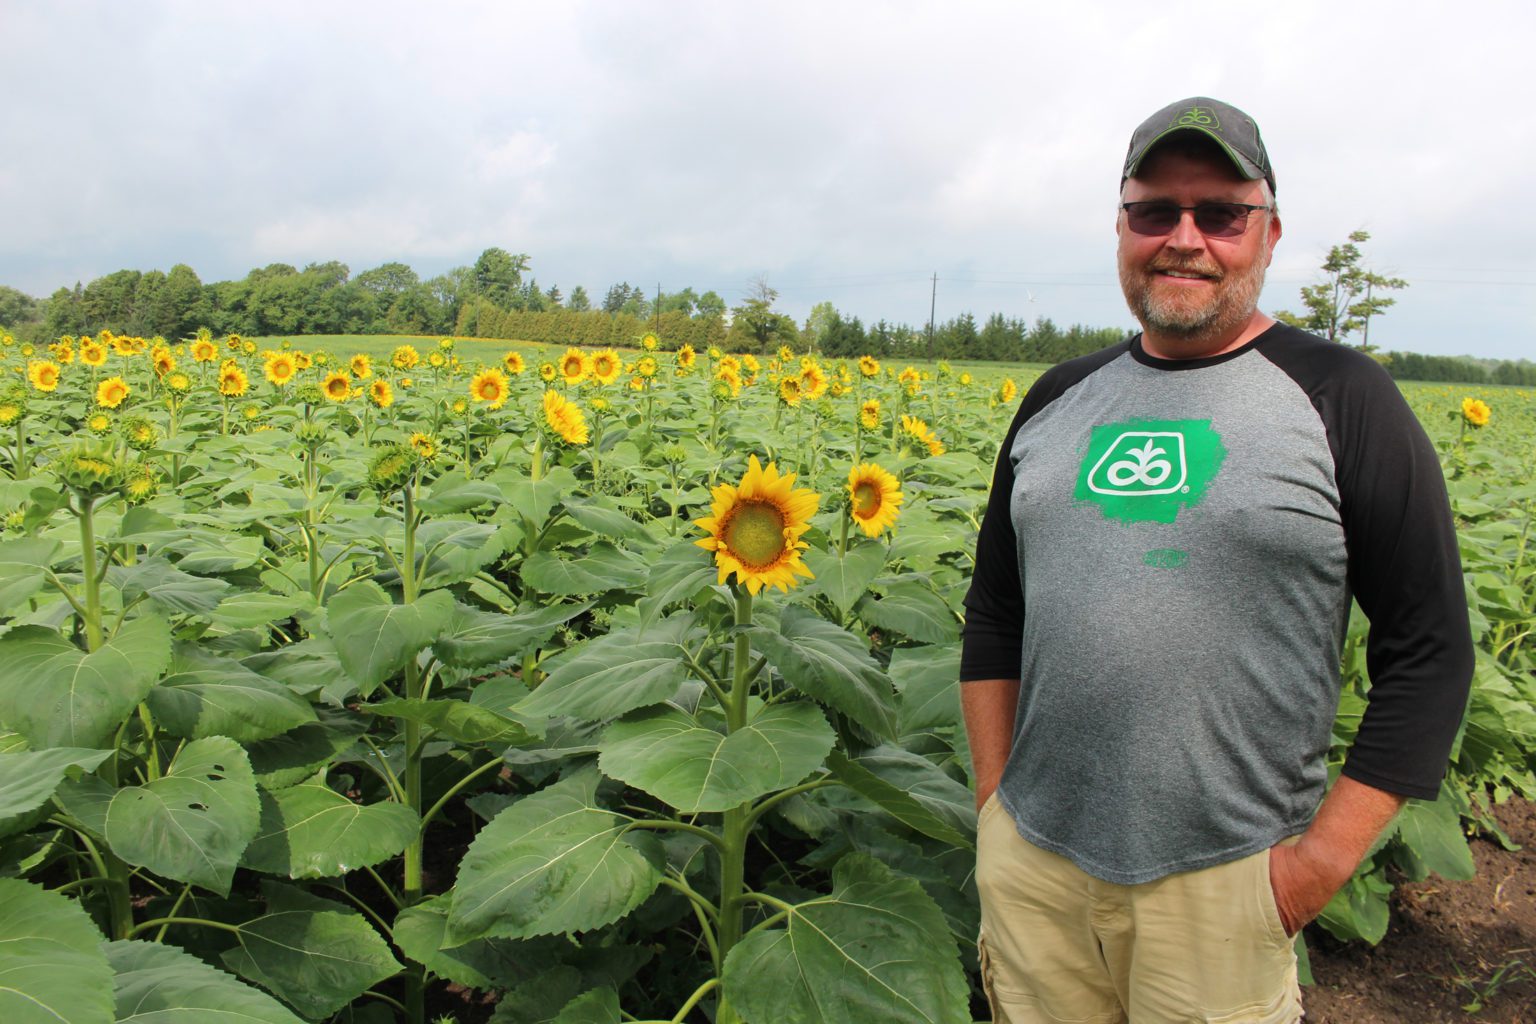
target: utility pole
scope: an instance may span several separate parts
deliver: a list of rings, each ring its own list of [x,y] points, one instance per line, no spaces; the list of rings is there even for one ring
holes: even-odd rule
[[[932,288],[930,312],[930,319],[928,327],[928,354],[931,362],[935,357],[934,350],[934,326],[936,303],[936,295],[937,275],[935,271],[932,280]]]

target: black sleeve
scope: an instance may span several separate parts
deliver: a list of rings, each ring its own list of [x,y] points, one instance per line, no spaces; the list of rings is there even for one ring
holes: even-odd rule
[[[963,603],[966,609],[962,648],[960,678],[962,682],[989,679],[1015,679],[1020,675],[1024,602],[1018,567],[1017,539],[1009,510],[1015,474],[1010,455],[1016,434],[1029,419],[1095,370],[1124,353],[1130,347],[1128,342],[1052,367],[1034,383],[1024,397],[1001,446],[994,471],[987,507],[979,530],[972,584]]]
[[[1263,353],[1305,388],[1323,421],[1333,456],[1347,546],[1349,587],[1370,623],[1367,645],[1368,705],[1342,773],[1366,785],[1408,797],[1435,800],[1466,705],[1474,657],[1455,529],[1438,454],[1395,383],[1373,359],[1300,332],[1264,346]]]

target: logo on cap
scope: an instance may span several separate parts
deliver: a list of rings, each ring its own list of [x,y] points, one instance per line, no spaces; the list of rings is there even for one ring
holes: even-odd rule
[[[1211,107],[1193,106],[1175,119],[1172,126],[1191,127],[1220,131],[1220,123]]]

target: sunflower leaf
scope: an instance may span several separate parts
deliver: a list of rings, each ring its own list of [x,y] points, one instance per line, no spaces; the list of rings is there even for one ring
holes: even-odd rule
[[[18,879],[0,878],[0,1003],[0,1020],[17,1024],[66,1021],[72,1024],[109,1024],[112,1020],[112,969],[102,949],[102,935],[80,904],[65,896]]]
[[[791,685],[839,711],[880,736],[895,737],[896,721],[892,689],[890,682],[856,636],[802,607],[791,605],[783,609],[778,632],[759,626],[750,629],[754,647],[759,648]]]

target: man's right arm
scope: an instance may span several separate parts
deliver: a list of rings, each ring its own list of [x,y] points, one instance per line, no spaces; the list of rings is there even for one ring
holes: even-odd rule
[[[999,784],[1011,748],[1013,725],[1019,697],[1020,679],[990,679],[965,682],[961,686],[962,709],[972,757],[972,773],[978,812]]]

